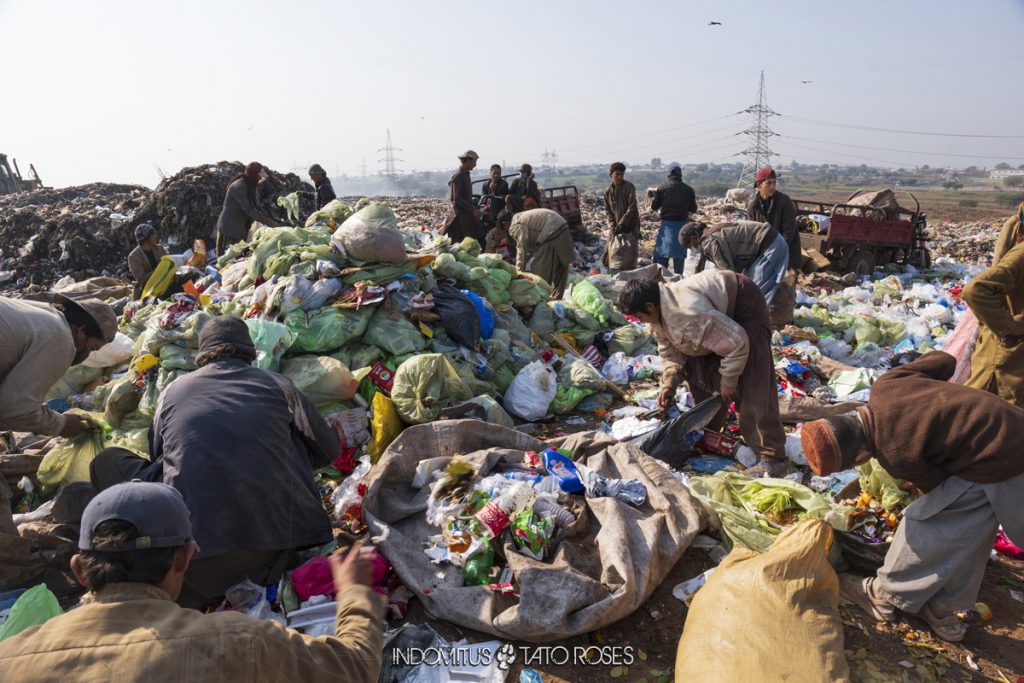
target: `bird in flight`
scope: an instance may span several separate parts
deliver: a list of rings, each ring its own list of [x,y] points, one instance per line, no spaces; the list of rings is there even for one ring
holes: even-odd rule
[[[807,80],[803,80],[799,82],[802,84],[809,84],[813,83],[813,81]]]
[[[710,26],[721,26],[722,24],[721,22],[717,21],[711,21],[707,24]]]

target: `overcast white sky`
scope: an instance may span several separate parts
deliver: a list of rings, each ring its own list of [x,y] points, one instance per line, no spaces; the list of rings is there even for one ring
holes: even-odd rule
[[[685,162],[728,161],[745,146],[746,117],[730,116],[754,102],[760,69],[765,70],[769,105],[785,116],[772,120],[779,159],[877,165],[992,166],[1001,161],[1024,164],[1024,0],[870,2],[624,1],[413,2],[179,0],[171,2],[0,0],[0,32],[4,48],[0,148],[26,168],[33,161],[47,185],[65,185],[99,181],[156,184],[162,171],[224,159],[260,161],[278,170],[303,169],[316,160],[334,174],[379,171],[386,128],[390,129],[402,170],[454,167],[456,154],[469,147],[481,153],[481,164],[538,162],[546,148],[558,151],[561,163],[664,160]],[[958,137],[881,132],[812,123],[793,118],[908,131],[1019,136],[1002,138]]]

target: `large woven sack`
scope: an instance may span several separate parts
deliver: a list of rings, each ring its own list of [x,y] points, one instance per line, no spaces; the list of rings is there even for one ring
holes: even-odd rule
[[[705,512],[693,496],[663,465],[634,448],[597,433],[578,434],[547,444],[521,432],[476,420],[452,420],[407,428],[391,445],[369,475],[362,510],[372,535],[382,537],[377,548],[390,561],[403,584],[416,594],[433,617],[502,638],[547,642],[590,632],[620,620],[639,608],[661,582],[706,523]],[[423,551],[423,541],[439,531],[425,522],[428,488],[415,489],[410,485],[420,460],[462,455],[485,474],[501,462],[521,464],[524,450],[541,451],[549,445],[572,451],[575,459],[607,477],[639,479],[647,488],[647,502],[638,508],[611,498],[586,499],[584,511],[574,527],[577,534],[560,540],[551,557],[540,562],[517,552],[506,537],[504,550],[514,574],[517,599],[480,586],[463,587],[461,569],[433,564]]]
[[[693,599],[678,646],[675,670],[675,683],[709,681],[786,681],[790,683],[826,683],[851,680],[844,652],[843,627],[839,611],[839,581],[828,561],[828,551],[832,541],[832,529],[823,521],[812,518],[786,529],[763,554],[737,547],[723,560]]]

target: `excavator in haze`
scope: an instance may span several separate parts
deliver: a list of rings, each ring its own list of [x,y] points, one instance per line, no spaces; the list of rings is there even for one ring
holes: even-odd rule
[[[0,153],[0,195],[33,190],[43,189],[43,184],[33,165],[29,164],[30,178],[23,178],[16,160],[12,158],[13,170],[8,160],[7,155]]]

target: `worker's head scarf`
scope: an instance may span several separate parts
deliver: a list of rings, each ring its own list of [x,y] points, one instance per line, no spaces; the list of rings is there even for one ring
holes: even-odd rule
[[[1015,214],[1008,219],[1004,224],[995,245],[993,256],[992,265],[996,265],[1002,258],[1005,253],[1015,246],[1017,238],[1021,231],[1024,220],[1024,201],[1017,208]]]
[[[223,315],[210,320],[201,330],[199,336],[199,352],[196,358],[196,365],[202,367],[215,359],[226,357],[238,358],[251,362],[256,359],[257,353],[247,326],[240,318],[228,315]]]
[[[811,471],[818,476],[826,476],[853,467],[859,450],[866,440],[860,417],[855,412],[817,420],[807,423],[801,428],[801,445]]]
[[[156,234],[156,229],[151,224],[143,223],[137,226],[134,233],[137,243],[141,244],[151,237],[152,235]]]
[[[674,166],[669,170],[668,177],[672,177],[681,178],[681,168],[678,166]]]

